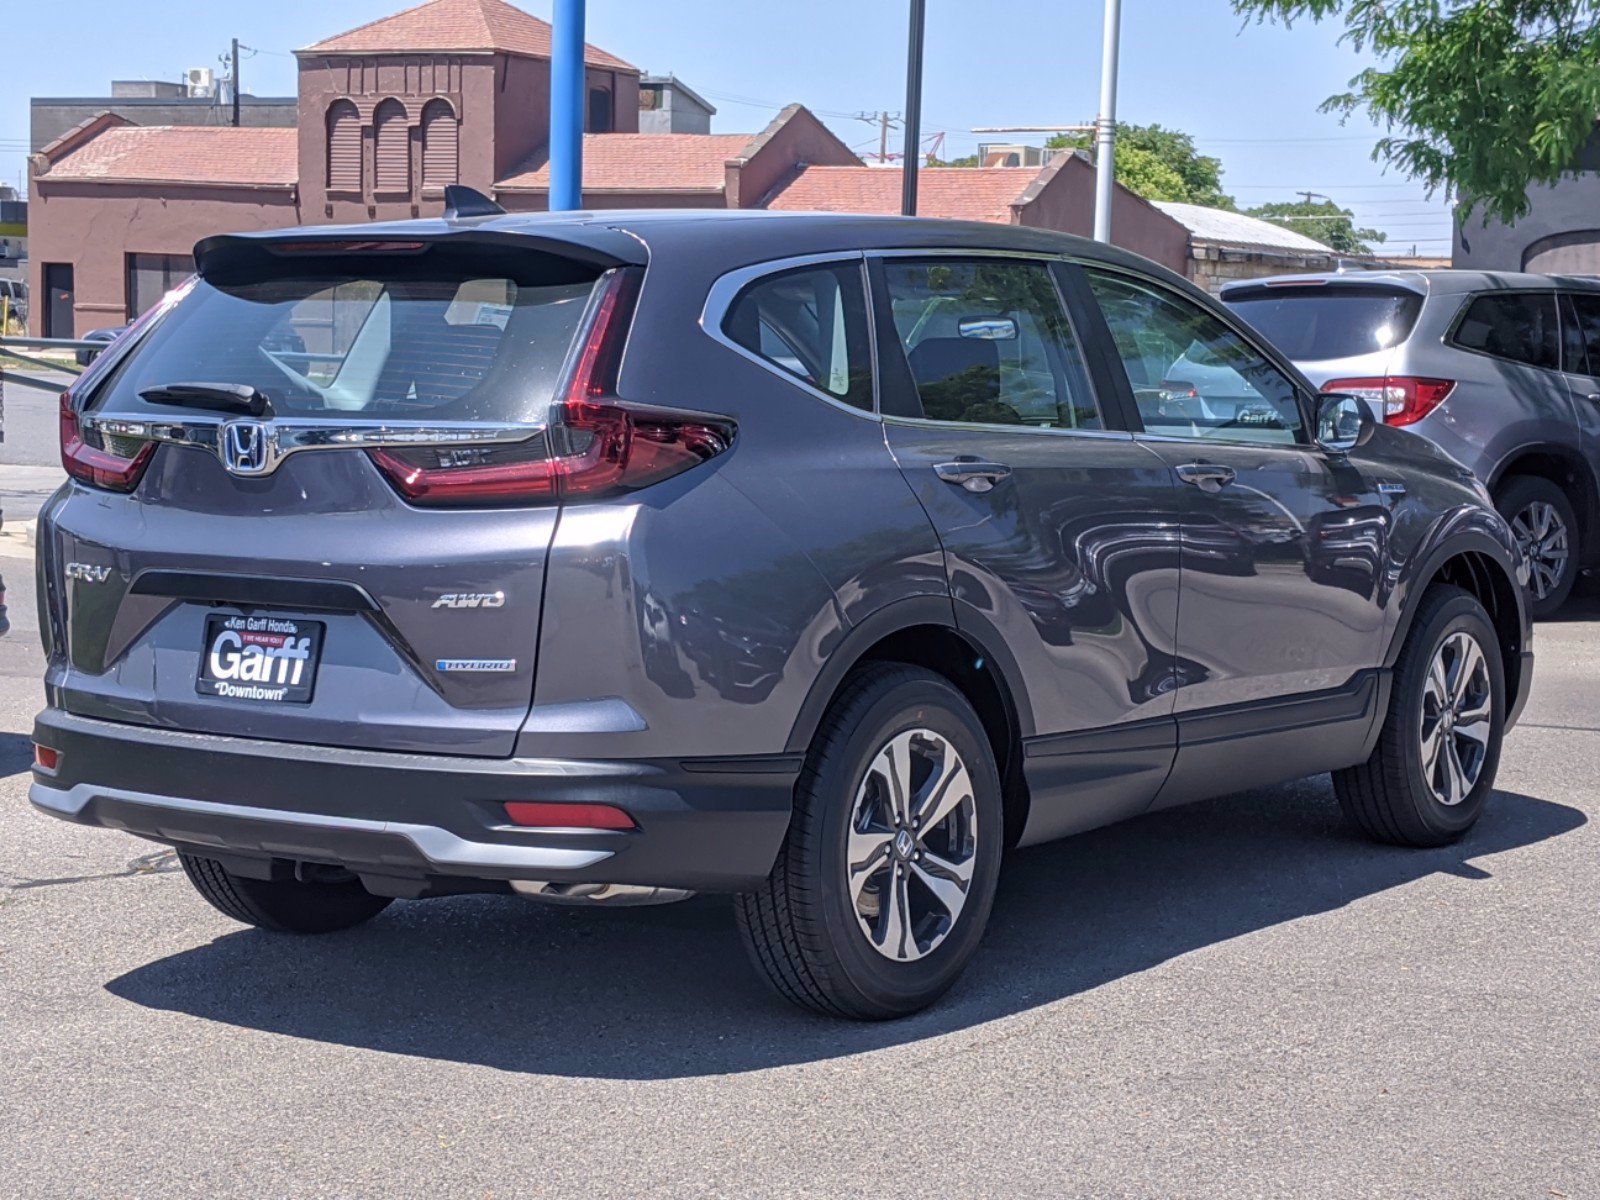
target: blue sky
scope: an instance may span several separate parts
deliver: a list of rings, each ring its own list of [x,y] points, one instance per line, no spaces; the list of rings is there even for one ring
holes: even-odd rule
[[[1445,204],[1369,158],[1377,132],[1362,119],[1343,125],[1317,107],[1368,63],[1337,42],[1337,28],[1303,24],[1290,30],[1242,24],[1224,0],[1125,0],[1119,116],[1183,129],[1224,164],[1224,185],[1244,206],[1289,197],[1298,189],[1322,193],[1355,210],[1359,222],[1388,232],[1390,253],[1448,253],[1450,223]],[[851,114],[904,108],[905,2],[894,0],[589,0],[589,40],[648,70],[673,71],[719,107],[715,132],[757,131],[787,101],[805,102],[862,151],[876,148],[876,131]],[[0,179],[15,183],[23,170],[30,95],[105,95],[110,78],[174,78],[185,67],[213,65],[234,35],[259,51],[244,64],[245,88],[258,94],[294,94],[292,49],[405,7],[404,0],[163,1],[155,6],[119,0],[4,0],[0,25]],[[929,0],[924,109],[925,134],[946,133],[945,157],[971,152],[977,141],[973,126],[1090,121],[1098,101],[1102,0]],[[548,19],[550,0],[518,0],[528,10]]]

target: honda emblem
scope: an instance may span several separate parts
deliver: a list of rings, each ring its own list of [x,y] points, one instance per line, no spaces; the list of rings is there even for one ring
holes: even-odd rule
[[[268,429],[263,423],[252,421],[234,421],[223,425],[220,455],[224,466],[232,475],[249,476],[264,474],[270,469],[268,446]]]

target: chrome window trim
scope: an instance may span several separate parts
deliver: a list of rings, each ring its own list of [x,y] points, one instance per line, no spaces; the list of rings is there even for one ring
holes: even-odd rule
[[[251,474],[270,475],[290,454],[312,450],[363,449],[425,445],[513,444],[544,433],[545,424],[476,423],[470,424],[435,424],[424,421],[365,422],[291,418],[257,419],[223,416],[213,420],[187,420],[139,419],[90,412],[79,415],[80,425],[87,431],[211,451],[222,461],[225,428],[241,423],[260,427],[265,443],[264,466]]]
[[[947,258],[1000,258],[1033,262],[1044,268],[1052,293],[1056,297],[1062,318],[1078,352],[1084,381],[1102,429],[1078,429],[1055,426],[1008,425],[945,421],[924,417],[885,417],[881,419],[940,428],[974,431],[1028,431],[1044,433],[1097,434],[1115,434],[1130,435],[1130,431],[1110,429],[1105,408],[1095,383],[1094,373],[1086,357],[1087,344],[1072,317],[1072,309],[1051,264],[1066,261],[1064,255],[1007,250],[970,250],[963,248],[939,248],[932,251],[913,248],[897,248],[890,250],[868,250],[865,254],[866,259]],[[902,342],[899,349],[903,356],[906,352]],[[892,303],[886,295],[881,302]],[[893,321],[892,308],[889,319]]]
[[[931,418],[888,415],[881,419],[885,425],[933,428],[944,430],[991,433],[1022,433],[1122,441],[1135,440],[1135,433],[1125,430],[1099,429],[1080,429],[1022,424],[1011,425],[945,421]]]
[[[853,416],[871,421],[879,421],[877,360],[874,333],[874,313],[864,252],[857,250],[830,252],[768,260],[731,271],[719,276],[710,287],[698,321],[703,332],[715,342],[810,396]],[[734,302],[747,286],[766,277],[808,267],[852,263],[858,264],[868,332],[867,346],[873,403],[871,411],[853,405],[825,390],[811,384],[735,341],[725,333],[723,325]]]
[[[1308,411],[1310,398],[1315,392],[1309,393],[1296,382],[1300,372],[1274,349],[1264,346],[1260,336],[1236,319],[1220,300],[1215,300],[1221,314],[1209,308],[1202,308],[1282,374],[1293,387],[1301,417],[1303,441],[1298,439],[1288,443],[1265,443],[1244,439],[1213,439],[1167,434],[1155,434],[1142,428],[1136,432],[1139,436],[1194,445],[1251,446],[1283,446],[1304,451],[1318,448],[1311,434],[1315,424],[1314,414]],[[1193,304],[1194,300],[1159,280],[1122,266],[1095,259],[1072,257],[1068,261],[1088,272],[1092,270],[1108,274],[1119,275]],[[1136,397],[1133,409],[1138,412]],[[1141,427],[1144,414],[1139,413]]]

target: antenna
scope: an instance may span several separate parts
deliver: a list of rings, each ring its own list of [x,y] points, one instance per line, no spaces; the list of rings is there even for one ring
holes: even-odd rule
[[[445,186],[444,193],[445,209],[443,215],[444,219],[451,220],[485,216],[504,215],[506,211],[493,200],[472,188],[457,184]]]

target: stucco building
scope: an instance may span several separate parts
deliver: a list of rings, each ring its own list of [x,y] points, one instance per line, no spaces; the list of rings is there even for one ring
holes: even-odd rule
[[[138,105],[98,111],[53,138],[30,157],[31,325],[35,335],[72,336],[132,320],[193,268],[193,243],[213,233],[407,218],[439,212],[445,185],[460,182],[491,195],[510,211],[547,208],[551,30],[549,24],[502,0],[431,0],[297,51],[298,91],[293,124],[250,126],[147,124]],[[650,76],[604,49],[587,48],[583,198],[587,207],[758,207],[897,212],[900,172],[870,169],[808,110],[791,104],[758,134],[711,134],[711,106],[671,76]],[[929,169],[922,174],[922,215],[1019,223],[1088,234],[1093,210],[1093,170],[1082,156],[1067,155],[1043,168]],[[1117,242],[1182,272],[1189,258],[1188,231],[1158,209],[1120,188],[1114,206]]]
[[[1457,268],[1600,276],[1600,127],[1574,165],[1574,173],[1552,186],[1537,186],[1528,188],[1529,213],[1512,224],[1484,220],[1479,214],[1457,222],[1454,234],[1453,265]]]

